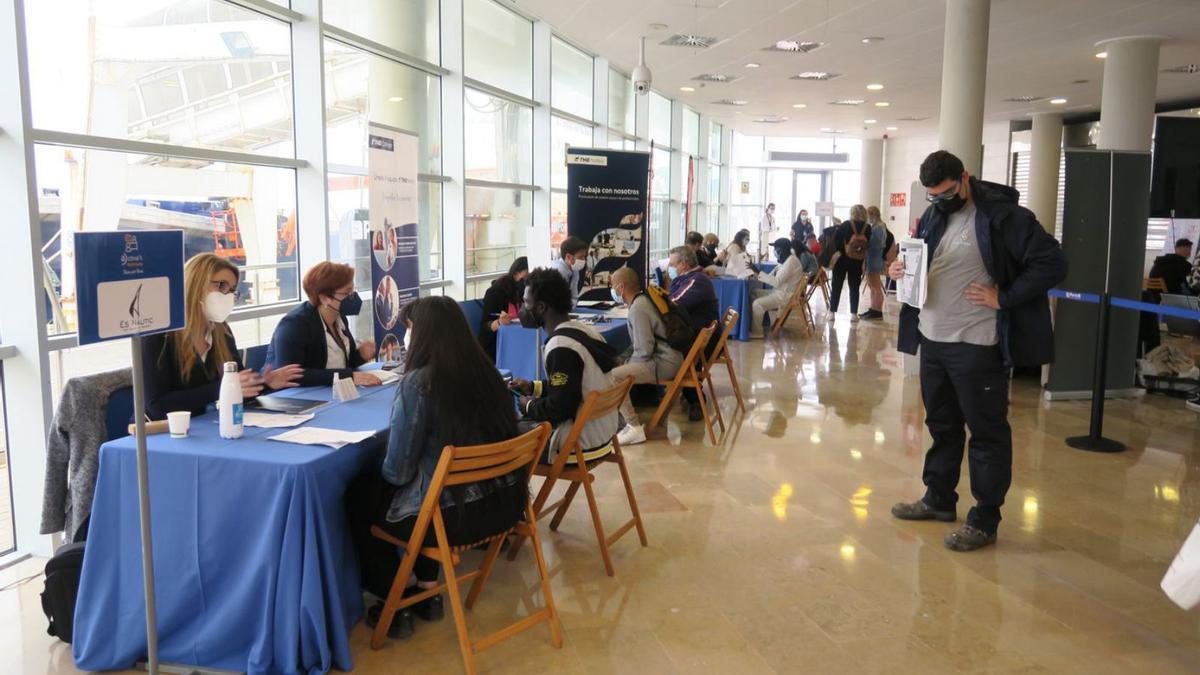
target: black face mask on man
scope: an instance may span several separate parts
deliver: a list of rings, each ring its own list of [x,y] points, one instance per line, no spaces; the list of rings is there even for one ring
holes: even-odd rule
[[[539,316],[534,309],[530,309],[527,305],[523,305],[518,311],[518,320],[521,326],[526,328],[535,329],[543,327],[544,323],[543,317]]]
[[[927,198],[942,214],[948,216],[962,209],[965,205],[967,200],[960,193],[962,188],[960,183],[958,188],[952,193],[939,195],[935,197],[932,196]]]

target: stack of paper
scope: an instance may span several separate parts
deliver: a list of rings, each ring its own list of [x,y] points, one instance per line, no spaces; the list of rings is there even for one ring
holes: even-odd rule
[[[297,426],[314,418],[314,414],[286,414],[251,412],[244,412],[243,417],[243,425],[264,428],[288,428]]]
[[[307,445],[325,445],[337,449],[347,445],[363,441],[375,435],[375,431],[347,431],[317,427],[301,427],[268,438],[272,440]]]
[[[899,257],[904,266],[904,274],[897,282],[897,299],[901,302],[920,309],[925,301],[927,293],[928,248],[926,242],[921,239],[904,239],[899,242]]]

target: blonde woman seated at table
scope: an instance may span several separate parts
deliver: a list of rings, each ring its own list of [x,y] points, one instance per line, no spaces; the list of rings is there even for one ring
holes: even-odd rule
[[[684,355],[672,348],[666,341],[666,329],[663,319],[654,303],[643,293],[638,275],[632,268],[622,267],[614,272],[611,278],[611,292],[614,300],[628,307],[628,329],[632,344],[627,362],[609,371],[613,382],[618,382],[629,376],[633,376],[635,384],[652,384],[673,378],[683,362]],[[626,426],[618,433],[618,440],[622,446],[645,442],[646,436],[631,399],[627,396],[619,409]]]
[[[351,377],[357,386],[373,386],[381,384],[380,378],[369,372],[355,371],[374,357],[376,348],[373,340],[356,341],[348,327],[348,317],[359,315],[363,302],[354,287],[355,270],[349,265],[324,261],[315,265],[305,274],[302,285],[308,300],[288,312],[275,328],[266,356],[266,363],[274,367],[282,363],[296,363],[304,368],[304,373],[298,382],[299,386],[329,386],[336,375],[343,379]]]
[[[817,267],[816,260],[800,240],[790,240],[786,238],[778,238],[772,245],[775,251],[779,265],[773,272],[760,274],[757,279],[774,288],[754,291],[750,332],[751,338],[761,338],[764,334],[763,324],[768,312],[778,310],[786,306],[798,285],[802,288],[806,287],[809,273],[815,274]]]
[[[238,268],[226,260],[210,253],[202,253],[188,260],[184,268],[185,326],[180,330],[141,338],[146,415],[155,420],[165,419],[168,412],[188,411],[197,416],[205,413],[208,405],[218,400],[224,362],[236,362],[244,398],[251,398],[262,393],[296,386],[304,371],[299,365],[289,364],[276,369],[267,366],[261,374],[243,367],[235,340],[226,321],[238,299],[240,274]]]
[[[407,541],[412,535],[420,509],[445,445],[462,446],[495,443],[518,436],[512,395],[472,333],[460,306],[448,296],[419,298],[402,308],[399,320],[404,323],[409,344],[406,359],[406,371],[399,384],[393,404],[386,453],[347,490],[348,507],[358,548],[364,588],[379,598],[385,598],[400,562],[396,549],[370,535],[370,526],[377,525],[395,537]],[[528,469],[521,468],[496,479],[450,487],[443,491],[440,502],[450,546],[473,543],[507,530],[521,518],[528,499]],[[443,599],[439,594],[397,613],[387,634],[394,638],[412,635],[414,614],[430,622],[444,616]],[[405,596],[436,586],[440,570],[438,562],[421,556],[414,567],[416,583],[405,590]],[[383,605],[377,604],[367,612],[367,625],[374,627]],[[432,526],[423,544],[437,545]]]

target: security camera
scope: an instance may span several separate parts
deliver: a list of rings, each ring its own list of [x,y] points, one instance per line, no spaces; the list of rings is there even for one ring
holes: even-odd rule
[[[645,38],[640,38],[639,55],[639,60],[638,64],[633,71],[631,78],[634,84],[635,90],[638,95],[645,95],[649,93],[652,83],[652,73],[645,63]]]

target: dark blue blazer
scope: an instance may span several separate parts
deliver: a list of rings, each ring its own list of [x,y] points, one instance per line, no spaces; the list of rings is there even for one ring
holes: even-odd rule
[[[1044,229],[1030,210],[1017,204],[1019,192],[1008,186],[982,181],[971,177],[970,187],[976,208],[975,229],[985,267],[1000,290],[997,333],[1005,364],[1012,366],[1035,366],[1054,362],[1053,332],[1047,292],[1061,282],[1067,275],[1067,262],[1058,241]],[[900,312],[897,348],[904,353],[915,354],[920,341],[918,326],[919,309],[904,304]],[[930,259],[945,232],[947,218],[931,205],[918,222],[917,237],[926,240]]]
[[[325,326],[317,308],[307,300],[286,314],[276,327],[267,351],[266,363],[275,369],[290,364],[298,364],[304,368],[304,374],[298,382],[301,387],[331,385],[335,373],[343,378],[351,377],[353,369],[366,363],[355,346],[355,341],[347,329],[342,332],[349,347],[349,369],[327,369],[327,347]]]

